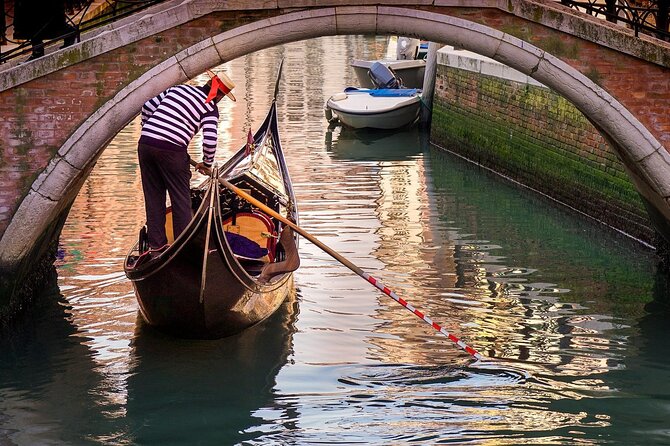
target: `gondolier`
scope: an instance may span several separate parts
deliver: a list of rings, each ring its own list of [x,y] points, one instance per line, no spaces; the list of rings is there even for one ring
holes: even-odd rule
[[[191,174],[187,150],[190,140],[202,129],[202,160],[195,168],[203,173],[213,164],[217,143],[219,114],[217,103],[226,96],[235,102],[235,98],[231,91],[235,84],[223,73],[217,75],[208,70],[210,79],[205,86],[195,86],[183,84],[170,87],[144,104],[141,113],[141,134],[138,144],[138,154],[145,204],[148,248],[152,250],[161,250],[168,242],[165,230],[166,212],[166,191],[169,195],[172,209],[173,232],[175,238],[185,229],[192,217],[190,190],[190,180]]]

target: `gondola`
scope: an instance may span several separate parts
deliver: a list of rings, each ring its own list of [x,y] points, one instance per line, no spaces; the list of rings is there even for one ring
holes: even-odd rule
[[[138,242],[127,255],[124,266],[125,274],[132,281],[142,317],[149,325],[180,337],[210,339],[233,335],[265,319],[279,308],[293,286],[292,272],[298,268],[297,237],[290,227],[264,213],[223,186],[219,179],[224,179],[287,219],[298,223],[298,212],[289,174],[280,143],[277,121],[276,99],[279,82],[278,78],[273,101],[264,122],[250,140],[220,168],[214,168],[209,178],[191,192],[194,216],[188,226],[175,240],[171,240],[172,229],[169,209],[165,224],[170,244],[166,249],[156,252],[145,249],[141,230]]]

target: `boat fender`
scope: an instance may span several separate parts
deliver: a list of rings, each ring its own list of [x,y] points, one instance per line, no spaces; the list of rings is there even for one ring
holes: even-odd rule
[[[333,115],[332,110],[328,107],[326,106],[324,109],[325,117],[328,122],[331,122],[333,119]]]

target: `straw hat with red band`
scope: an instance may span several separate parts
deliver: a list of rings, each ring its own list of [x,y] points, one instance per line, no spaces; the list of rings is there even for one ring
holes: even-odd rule
[[[214,99],[219,91],[220,91],[230,98],[231,100],[236,101],[236,99],[232,92],[232,90],[235,86],[234,82],[224,73],[215,74],[215,73],[207,69],[207,73],[210,77],[211,81],[211,85],[209,93],[205,103],[208,103]]]

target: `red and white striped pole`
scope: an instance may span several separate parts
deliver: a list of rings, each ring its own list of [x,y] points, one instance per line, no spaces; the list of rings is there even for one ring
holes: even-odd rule
[[[434,322],[426,315],[398,296],[392,291],[376,279],[351,262],[304,230],[297,225],[230,183],[223,178],[219,178],[219,182],[242,198],[246,200],[268,214],[287,225],[337,260],[345,266],[380,290],[444,335],[477,360],[483,359],[483,355],[478,352],[450,333],[438,324]]]
[[[477,351],[449,332],[444,328],[435,322],[429,317],[398,296],[391,290],[382,283],[367,273],[363,271],[360,275],[370,283],[387,295],[435,329],[444,335],[477,360],[483,359],[483,356]]]

